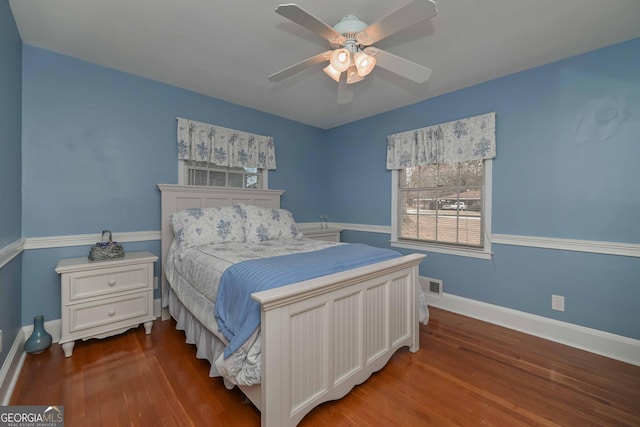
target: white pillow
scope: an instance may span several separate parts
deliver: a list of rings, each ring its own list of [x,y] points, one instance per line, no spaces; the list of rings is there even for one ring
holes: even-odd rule
[[[179,246],[180,257],[184,256],[187,250],[197,246],[230,242],[241,242],[245,241],[244,232],[244,213],[236,206],[227,206],[211,208],[191,208],[172,214],[170,218],[175,238]]]
[[[250,205],[237,205],[245,212],[245,223],[244,225],[246,241],[252,243],[268,240],[298,238],[300,234],[292,215],[288,210],[261,207]]]

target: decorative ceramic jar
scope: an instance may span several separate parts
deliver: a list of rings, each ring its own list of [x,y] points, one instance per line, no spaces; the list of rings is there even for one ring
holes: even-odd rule
[[[44,317],[41,315],[34,317],[34,325],[33,332],[27,340],[24,345],[24,350],[28,353],[35,354],[40,353],[45,350],[51,345],[52,341],[52,336],[45,330],[44,325]]]

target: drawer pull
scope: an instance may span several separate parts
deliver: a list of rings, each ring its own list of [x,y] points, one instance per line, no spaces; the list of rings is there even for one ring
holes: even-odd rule
[[[115,286],[116,282],[116,281],[112,279],[108,281],[108,286],[112,286],[111,287]]]
[[[115,310],[111,309],[112,310],[109,310],[107,314],[111,317],[115,315]]]

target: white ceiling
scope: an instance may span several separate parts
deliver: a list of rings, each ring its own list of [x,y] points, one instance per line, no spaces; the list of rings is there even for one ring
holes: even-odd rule
[[[327,49],[329,44],[320,37],[275,13],[279,0],[10,0],[11,8],[24,43],[162,82],[325,129],[330,128],[509,74],[640,36],[640,0],[436,0],[439,13],[436,17],[395,34],[374,45],[434,70],[431,79],[421,86],[378,68],[363,81],[356,84],[354,102],[347,105],[337,105],[337,84],[323,73],[320,65],[278,83],[269,82],[268,75]],[[405,4],[409,0],[296,0],[298,5],[332,26],[345,16],[353,13],[368,24]]]

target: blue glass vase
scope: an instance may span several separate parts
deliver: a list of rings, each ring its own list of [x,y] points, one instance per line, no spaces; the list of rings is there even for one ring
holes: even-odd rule
[[[40,353],[45,350],[51,345],[52,341],[52,336],[45,330],[44,325],[44,317],[41,315],[34,317],[34,325],[33,332],[27,340],[24,345],[24,350],[28,353],[35,354]]]

